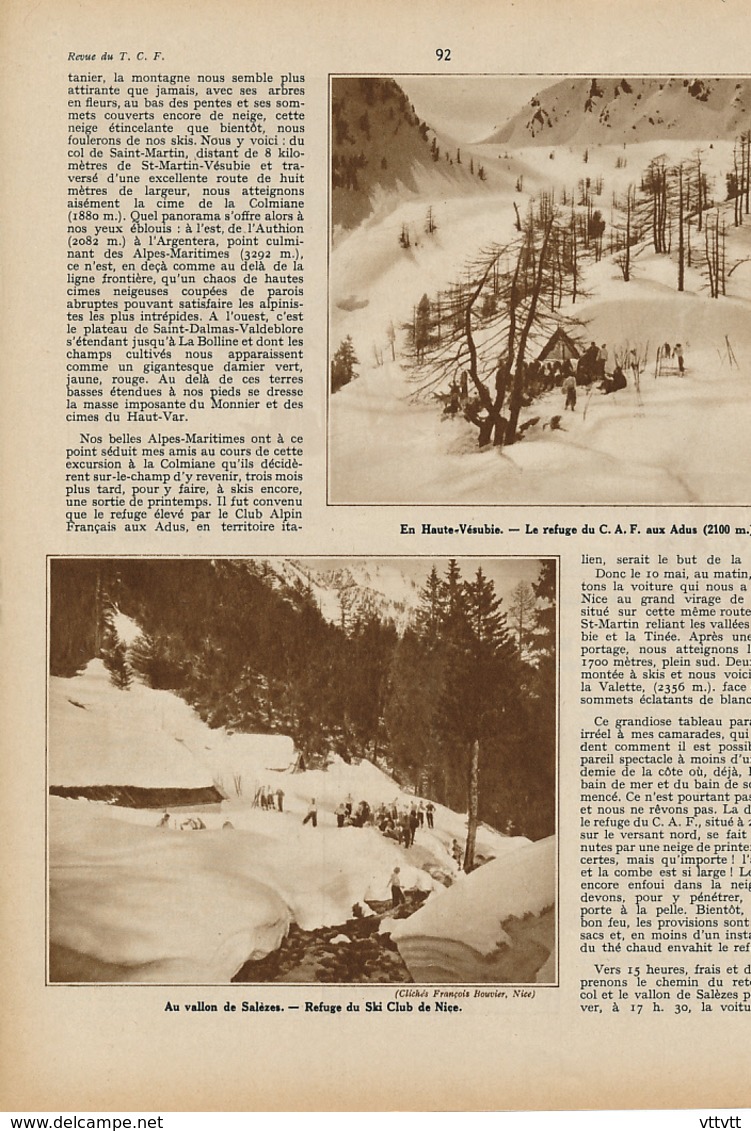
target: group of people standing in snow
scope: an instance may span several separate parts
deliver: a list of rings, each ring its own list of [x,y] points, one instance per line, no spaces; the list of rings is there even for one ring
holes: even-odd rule
[[[685,372],[685,361],[683,349],[681,343],[677,343],[672,349],[672,357],[678,369],[679,376],[683,376]],[[670,344],[666,342],[658,352],[658,360],[671,361],[671,348]]]
[[[391,805],[379,804],[374,816],[374,823],[383,835],[408,847],[414,844],[415,835],[418,828],[423,828],[426,824],[429,829],[433,829],[435,808],[431,800],[425,804],[422,800],[418,803],[413,802],[409,807],[400,806],[396,800]]]
[[[630,348],[620,360],[616,357],[612,372],[607,371],[609,352],[605,342],[600,347],[593,341],[576,363],[576,369],[570,359],[555,363],[556,368],[555,377],[560,379],[561,389],[565,397],[564,411],[568,409],[575,412],[577,400],[577,387],[589,386],[595,381],[599,381],[598,388],[605,396],[628,386],[628,372],[637,390],[643,365],[636,348]],[[666,343],[658,349],[658,362],[674,358],[680,377],[685,373],[685,357],[681,342],[672,347]]]
[[[285,793],[281,786],[274,790],[269,786],[265,785],[260,785],[256,791],[253,802],[253,806],[266,810],[277,810],[282,813]]]
[[[374,826],[385,836],[409,847],[414,844],[416,829],[426,827],[432,829],[434,825],[435,806],[432,801],[424,802],[413,802],[408,806],[400,804],[397,798],[390,805],[382,802],[374,810],[367,801],[361,800],[355,805],[353,797],[349,795],[333,809],[338,828]],[[317,827],[318,819],[318,807],[314,797],[307,808],[303,823]]]

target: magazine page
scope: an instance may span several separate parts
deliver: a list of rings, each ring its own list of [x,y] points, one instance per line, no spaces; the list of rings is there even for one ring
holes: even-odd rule
[[[3,800],[4,1012],[0,1077],[6,1108],[21,1111],[181,1111],[739,1108],[749,1104],[745,1043],[751,1000],[751,597],[749,590],[751,307],[751,100],[747,14],[740,3],[633,5],[391,4],[131,3],[128,7],[12,2],[3,14]]]

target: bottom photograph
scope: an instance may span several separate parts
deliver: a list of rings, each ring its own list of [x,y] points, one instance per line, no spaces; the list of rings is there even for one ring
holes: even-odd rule
[[[236,983],[379,983],[557,985],[557,882],[558,560],[522,557],[120,558],[49,558],[48,803],[48,982],[213,985]]]

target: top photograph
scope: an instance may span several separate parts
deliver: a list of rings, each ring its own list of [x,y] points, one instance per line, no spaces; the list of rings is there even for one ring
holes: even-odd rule
[[[605,504],[670,505],[745,504],[751,495],[751,93],[749,77],[528,75],[355,75],[330,79],[328,502],[332,504]]]

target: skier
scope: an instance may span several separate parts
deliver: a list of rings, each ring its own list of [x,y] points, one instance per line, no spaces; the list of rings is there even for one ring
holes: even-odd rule
[[[429,801],[426,807],[426,811],[427,823],[429,829],[433,829],[434,825],[434,806],[432,802],[433,801]]]
[[[561,387],[566,397],[564,411],[569,408],[575,412],[577,395],[576,392],[577,386],[575,376],[572,374],[565,378]]]
[[[601,384],[600,388],[605,395],[614,392],[627,386],[627,380],[621,366],[617,364],[614,369],[611,378],[605,378]]]
[[[280,786],[276,791],[277,808],[281,812],[283,812],[284,791]]]
[[[169,827],[170,815],[166,810],[164,814],[158,823],[157,827],[162,828]]]
[[[404,901],[400,875],[400,870],[399,866],[395,866],[391,875],[389,882],[391,887],[392,899],[392,908],[395,908]]]
[[[317,828],[317,810],[316,799],[312,798],[306,815],[302,822],[304,826],[310,821],[313,827]]]
[[[671,357],[671,348],[670,344],[666,342],[663,347],[663,353],[666,360],[669,360]]]
[[[451,850],[451,854],[458,867],[461,867],[462,855],[462,851],[458,841],[454,838],[452,841]]]
[[[673,356],[677,359],[679,372],[679,376],[683,376],[685,371],[684,366],[684,358],[683,349],[681,343],[675,345],[673,352]]]
[[[336,807],[335,812],[337,823],[337,827],[340,828],[344,827],[346,814],[344,803],[340,802]]]
[[[418,818],[419,826],[421,829],[424,825],[425,816],[424,803],[420,800],[418,811]]]

